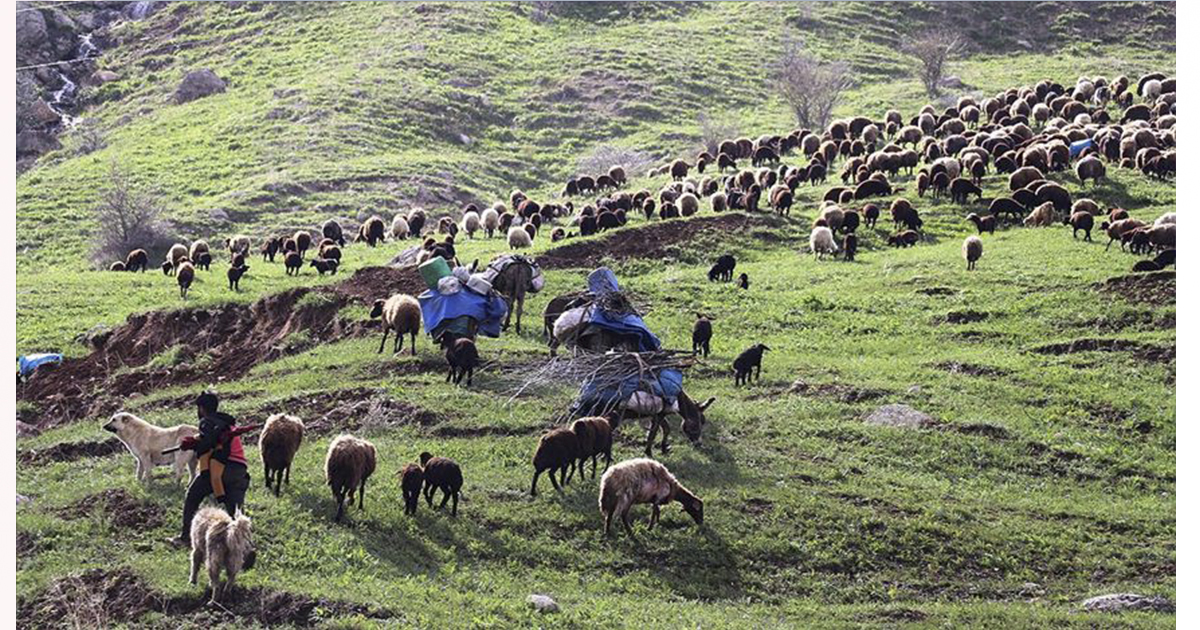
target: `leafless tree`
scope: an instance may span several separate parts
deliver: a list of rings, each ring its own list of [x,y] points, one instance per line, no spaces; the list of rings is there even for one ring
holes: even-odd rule
[[[960,35],[949,30],[931,29],[921,34],[905,44],[904,50],[918,60],[918,74],[929,96],[936,97],[940,94],[940,84],[944,76],[949,59],[963,50],[963,41]]]
[[[99,201],[95,208],[98,229],[95,235],[93,260],[102,266],[106,261],[123,260],[128,252],[135,248],[154,249],[164,249],[172,243],[171,234],[172,227],[162,216],[163,204],[157,194],[135,187],[118,163],[114,162],[110,165],[107,186],[101,191]]]
[[[645,152],[634,149],[612,145],[600,145],[578,160],[578,173],[594,176],[607,173],[611,167],[618,166],[622,167],[630,178],[642,175],[655,162],[654,158]]]
[[[805,48],[803,41],[797,38],[786,38],[783,43],[783,52],[772,73],[775,87],[793,111],[799,124],[810,129],[823,129],[828,122],[843,93],[852,83],[849,74],[849,66],[844,62],[823,62]]]
[[[725,140],[733,140],[741,134],[736,122],[730,119],[718,119],[702,113],[698,118],[700,128],[701,142],[703,149],[715,157],[718,153],[718,145]]]

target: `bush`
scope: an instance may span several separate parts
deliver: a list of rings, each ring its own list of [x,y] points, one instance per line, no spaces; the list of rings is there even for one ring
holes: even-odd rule
[[[117,163],[113,163],[110,168],[108,185],[102,190],[95,211],[98,228],[94,236],[93,261],[97,266],[104,267],[111,261],[124,260],[129,251],[139,248],[150,250],[166,250],[174,241],[171,224],[162,217],[162,201],[156,193],[135,188]]]
[[[67,138],[67,149],[73,156],[80,157],[101,150],[107,146],[105,135],[96,119],[84,119],[78,123]]]
[[[934,29],[925,32],[907,43],[904,47],[905,51],[918,59],[918,75],[930,97],[937,97],[940,93],[940,86],[949,58],[962,50],[963,46],[961,37],[950,31],[943,29]]]
[[[608,173],[609,169],[614,166],[621,166],[630,178],[639,176],[654,164],[654,160],[648,153],[628,148],[611,145],[599,145],[588,154],[580,159],[578,165],[578,173],[594,176]]]
[[[736,139],[740,134],[740,129],[735,121],[727,119],[716,119],[705,114],[700,114],[698,118],[700,129],[702,148],[715,157],[718,153],[718,146],[722,141]]]
[[[844,62],[823,62],[806,50],[801,39],[784,37],[782,56],[772,69],[773,81],[781,96],[793,111],[800,126],[819,131],[824,129],[844,91],[850,87],[849,66]]]

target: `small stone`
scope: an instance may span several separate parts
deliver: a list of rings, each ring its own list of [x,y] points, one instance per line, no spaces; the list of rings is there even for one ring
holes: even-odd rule
[[[202,69],[189,72],[177,88],[174,96],[175,102],[180,104],[225,91],[227,84],[210,69]]]
[[[33,501],[31,498],[17,493],[16,498],[16,505],[19,506],[25,504],[32,503]]]
[[[920,385],[913,385],[906,390],[908,394],[917,394],[922,391]]]
[[[546,595],[538,594],[532,594],[526,599],[530,606],[541,613],[552,613],[559,612],[559,607],[555,600]]]
[[[99,85],[119,80],[120,76],[115,72],[108,70],[98,70],[91,77],[93,83]]]
[[[40,431],[37,427],[28,423],[18,420],[16,423],[16,431],[17,437],[30,437],[38,435]]]
[[[1155,596],[1146,596],[1130,593],[1117,593],[1098,596],[1083,601],[1081,606],[1084,610],[1094,612],[1120,612],[1132,610],[1139,611],[1166,612],[1170,613],[1175,611],[1175,604],[1166,598]]]
[[[880,407],[865,417],[864,421],[869,424],[911,429],[921,428],[935,423],[932,417],[907,405],[901,404],[888,404]]]

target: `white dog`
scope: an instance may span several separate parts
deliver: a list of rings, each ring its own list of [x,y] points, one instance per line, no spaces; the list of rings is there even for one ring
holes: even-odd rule
[[[115,434],[135,458],[137,463],[137,477],[139,481],[149,481],[153,467],[172,465],[176,482],[183,476],[185,467],[190,471],[189,480],[196,474],[197,459],[194,451],[179,451],[164,455],[161,451],[178,445],[184,436],[195,436],[199,433],[196,427],[185,425],[163,428],[152,425],[138,417],[126,412],[117,412],[101,427]]]
[[[192,554],[191,558],[190,583],[196,585],[199,568],[202,563],[206,565],[212,590],[211,602],[216,603],[232,589],[236,575],[242,570],[252,569],[256,554],[251,537],[251,520],[239,511],[236,518],[231,518],[222,508],[206,507],[199,511],[192,520],[191,533]],[[226,573],[227,580],[223,585],[219,581],[222,568]]]

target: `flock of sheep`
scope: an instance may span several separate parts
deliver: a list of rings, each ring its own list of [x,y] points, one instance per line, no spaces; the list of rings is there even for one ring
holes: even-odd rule
[[[1174,212],[1150,224],[1128,217],[1128,212],[1073,193],[1046,175],[1073,169],[1081,190],[1105,180],[1109,166],[1139,170],[1152,178],[1173,178],[1175,167],[1175,81],[1155,72],[1133,82],[1126,78],[1081,78],[1071,88],[1046,80],[1031,86],[1015,87],[980,101],[965,97],[940,113],[930,104],[906,122],[899,111],[888,111],[880,121],[862,117],[836,121],[823,131],[799,129],[787,134],[720,141],[716,155],[703,151],[691,162],[679,159],[649,171],[648,177],[672,177],[657,193],[645,189],[629,192],[625,170],[618,166],[601,175],[570,178],[558,201],[539,203],[519,191],[485,208],[468,204],[458,222],[447,216],[430,225],[423,209],[395,215],[389,228],[377,215],[362,223],[354,240],[374,247],[388,238],[424,237],[417,261],[440,255],[456,265],[455,238],[503,235],[511,249],[528,248],[541,230],[550,229],[550,241],[598,233],[627,224],[634,216],[665,219],[695,215],[702,210],[759,212],[762,203],[780,215],[789,217],[799,186],[823,184],[840,160],[840,184],[825,192],[812,226],[808,247],[815,256],[856,257],[859,226],[874,228],[886,206],[896,227],[886,243],[901,248],[923,241],[921,213],[908,198],[883,199],[902,191],[891,181],[903,171],[914,177],[917,198],[945,196],[955,204],[983,203],[981,181],[990,172],[1008,175],[1008,193],[965,217],[978,231],[964,240],[961,253],[972,270],[983,255],[983,236],[993,234],[999,224],[1020,222],[1028,228],[1066,224],[1089,241],[1097,217],[1109,240],[1140,254],[1158,253],[1134,267],[1144,271],[1174,264]],[[703,501],[681,485],[662,464],[646,457],[612,464],[613,433],[621,418],[588,416],[542,435],[534,452],[531,495],[544,471],[559,491],[591,458],[593,479],[601,455],[605,462],[598,495],[607,533],[616,515],[631,536],[629,507],[642,502],[652,505],[652,528],[663,505],[677,500],[698,524],[703,520]],[[343,434],[329,443],[324,474],[338,505],[335,520],[342,520],[347,499],[362,508],[367,481],[377,469],[376,449],[369,441]],[[397,471],[407,514],[415,514],[422,492],[430,506],[438,489],[455,516],[464,479],[460,465],[451,460],[422,452],[419,463],[408,463]],[[305,434],[301,419],[281,414],[270,417],[258,441],[268,487],[279,493]],[[413,355],[421,325],[420,307],[411,295],[394,295],[375,302],[370,316],[382,319],[381,353],[389,335],[395,334],[393,351],[399,353],[408,334]],[[161,269],[175,277],[184,298],[198,268],[208,270],[213,258],[207,242],[172,246]],[[287,273],[298,273],[315,239],[306,229],[289,236],[265,238],[260,250],[265,262],[282,253]],[[347,244],[339,221],[324,222],[309,267],[335,274]],[[470,379],[479,358],[471,339],[468,347],[447,347],[448,380]],[[252,245],[248,236],[227,238],[229,288],[237,290]],[[755,344],[734,361],[735,384],[741,385],[760,375],[765,344]],[[693,352],[708,355],[713,325],[701,315],[693,328]],[[136,249],[112,269],[144,272],[150,262],[146,250]],[[709,272],[709,280],[731,280],[736,261],[724,255]],[[780,163],[793,152],[807,159],[804,167]],[[709,401],[696,407],[700,426]],[[579,197],[603,194],[577,208]],[[1121,110],[1117,117],[1109,113],[1113,103]]]

